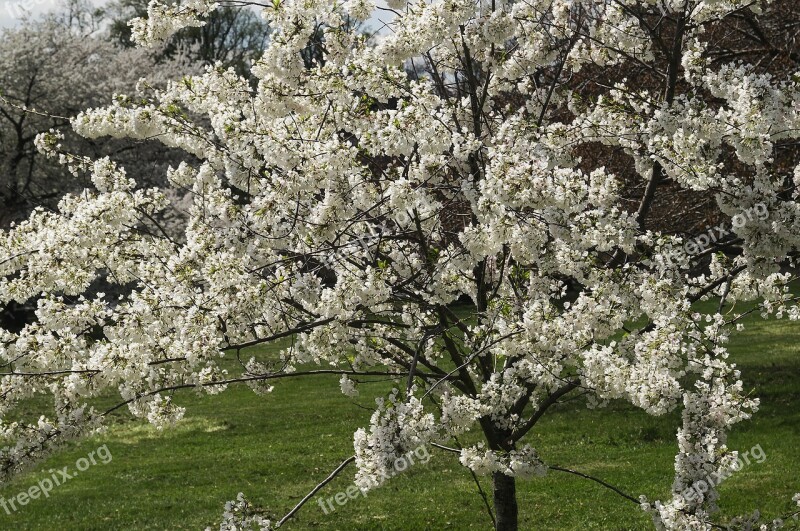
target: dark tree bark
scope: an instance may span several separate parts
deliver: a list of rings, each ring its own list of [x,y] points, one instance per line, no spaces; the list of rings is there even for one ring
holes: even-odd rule
[[[496,531],[518,531],[518,508],[516,494],[515,478],[496,471],[493,475],[493,484],[494,504],[496,516]]]

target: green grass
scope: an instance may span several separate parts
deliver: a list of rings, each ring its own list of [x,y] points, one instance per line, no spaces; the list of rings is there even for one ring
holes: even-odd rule
[[[257,396],[246,388],[234,388],[216,397],[199,397],[190,392],[179,393],[176,401],[188,408],[186,419],[176,428],[159,432],[139,422],[120,419],[105,435],[70,446],[1,490],[0,495],[8,499],[50,474],[46,470],[70,465],[104,443],[114,456],[110,464],[97,464],[51,492],[49,499],[35,499],[10,516],[0,509],[0,529],[203,529],[218,522],[224,504],[242,490],[250,500],[265,507],[273,518],[282,516],[352,451],[352,432],[367,425],[373,398],[386,390],[385,382],[360,386],[361,396],[354,401],[339,394],[337,377],[319,377],[280,381],[271,395]],[[792,495],[800,490],[798,446],[800,425],[800,357],[797,346],[800,335],[798,324],[748,318],[746,330],[735,335],[729,346],[747,384],[762,400],[761,410],[753,420],[739,425],[731,435],[729,445],[743,451],[760,444],[768,458],[762,463],[752,463],[721,486],[723,514],[731,516],[756,510],[777,515],[790,509]],[[671,481],[678,415],[653,418],[629,406],[617,402],[602,410],[590,411],[576,401],[556,406],[539,424],[530,440],[546,461],[600,477],[634,495],[645,494],[651,499],[666,499]],[[286,529],[357,529],[362,530],[489,529],[489,520],[472,478],[452,454],[436,451],[428,464],[418,464],[366,496],[356,498],[327,516],[313,499]],[[586,529],[611,530],[652,529],[649,519],[638,507],[592,482],[563,473],[552,472],[546,477],[518,483],[521,528],[540,530]],[[352,466],[318,494],[325,499],[353,484]]]

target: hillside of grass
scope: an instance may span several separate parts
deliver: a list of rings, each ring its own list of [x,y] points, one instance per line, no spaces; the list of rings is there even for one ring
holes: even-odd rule
[[[266,508],[271,517],[281,517],[352,452],[353,430],[367,426],[374,398],[387,392],[389,384],[383,381],[360,386],[360,396],[354,400],[341,395],[336,375],[278,381],[271,395],[259,396],[245,387],[233,387],[221,395],[199,397],[191,391],[177,393],[174,401],[188,408],[185,420],[176,427],[160,432],[118,410],[113,425],[104,435],[70,446],[0,490],[6,500],[52,474],[48,470],[70,466],[103,444],[113,456],[111,463],[94,465],[52,491],[47,499],[36,499],[9,515],[0,508],[0,530],[60,530],[203,529],[218,522],[225,502],[243,491],[250,500]],[[776,515],[790,510],[792,494],[800,491],[798,446],[800,425],[800,324],[786,321],[762,321],[756,316],[747,318],[745,330],[734,335],[730,345],[732,356],[742,369],[746,387],[762,400],[761,409],[753,420],[738,425],[730,437],[729,446],[744,451],[759,445],[767,456],[763,463],[752,463],[721,485],[723,516],[755,511]],[[578,399],[554,407],[539,423],[530,440],[545,461],[596,476],[631,494],[661,500],[668,496],[676,445],[674,435],[679,423],[677,413],[655,419],[623,403],[614,403],[601,410],[588,410]],[[352,486],[354,469],[352,465],[305,506],[286,529],[359,530],[490,529],[490,521],[473,479],[454,454],[433,450],[430,461],[410,468],[381,487],[325,515],[318,502]],[[518,483],[521,528],[536,530],[627,530],[652,529],[648,518],[637,506],[595,483],[564,473],[552,472],[546,477]],[[489,492],[489,480],[482,478],[483,489]]]

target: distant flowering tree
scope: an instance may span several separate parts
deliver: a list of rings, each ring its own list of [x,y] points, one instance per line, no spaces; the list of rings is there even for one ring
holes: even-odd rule
[[[247,68],[253,59],[259,56],[267,42],[269,29],[264,20],[253,10],[225,6],[210,13],[203,26],[186,28],[174,34],[166,42],[162,52],[162,58],[173,57],[178,50],[186,53],[196,61],[205,64],[213,64],[220,62],[235,69],[238,73],[247,74]],[[116,0],[106,5],[105,12],[112,22],[109,28],[109,36],[116,42],[127,48],[136,46],[132,36],[132,29],[128,23],[131,19],[147,15],[148,0]]]
[[[106,104],[114,94],[135,93],[136,84],[145,76],[154,85],[177,73],[195,73],[202,70],[191,65],[183,52],[177,53],[174,59],[157,64],[150,49],[120,49],[103,37],[102,33],[92,26],[83,25],[89,14],[73,2],[65,13],[46,16],[41,19],[26,19],[19,27],[3,29],[0,33],[0,227],[7,227],[10,222],[25,218],[35,206],[53,207],[65,193],[79,191],[89,184],[88,180],[71,178],[65,168],[38,153],[34,142],[37,135],[52,130],[65,132],[64,146],[94,153],[113,153],[119,158],[131,149],[131,142],[89,142],[70,131],[70,118],[88,107]],[[154,167],[160,167],[162,175],[167,165],[166,150],[159,144],[151,143],[149,150],[138,149],[132,174],[140,182],[157,183],[160,179],[142,178]],[[156,156],[166,160],[155,163]]]
[[[564,397],[584,395],[589,408],[622,399],[653,415],[682,410],[671,499],[639,502],[660,529],[712,529],[718,493],[686,496],[694,483],[734,467],[738,453],[725,445],[729,429],[754,413],[759,402],[743,392],[739,371],[727,359],[726,341],[742,315],[726,304],[759,298],[762,314],[798,319],[800,312],[787,286],[800,238],[796,185],[800,184],[800,75],[769,10],[792,4],[736,0],[519,0],[389,1],[390,27],[373,45],[353,28],[377,9],[370,1],[276,0],[262,11],[273,33],[261,59],[251,69],[256,85],[220,67],[77,116],[72,127],[86,137],[154,138],[186,152],[188,161],[168,170],[170,187],[191,191],[194,200],[183,238],[173,238],[153,220],[169,205],[163,188],[138,188],[114,162],[64,154],[54,133],[38,136],[38,147],[91,177],[94,188],[62,199],[57,213],[37,211],[0,240],[0,302],[38,300],[37,321],[18,332],[1,331],[3,447],[0,468],[7,478],[61,443],[101,427],[106,414],[91,407],[94,397],[113,392],[132,413],[160,427],[178,420],[185,411],[171,401],[171,391],[189,387],[216,394],[231,384],[247,383],[258,393],[270,392],[270,380],[322,373],[337,374],[344,394],[356,394],[359,376],[384,375],[397,379],[396,390],[379,402],[368,426],[354,433],[356,483],[365,490],[377,484],[399,456],[428,443],[451,449],[453,436],[476,429],[485,442],[456,450],[464,467],[492,478],[497,530],[517,530],[516,480],[543,474],[551,468],[528,440],[541,418]],[[714,200],[721,217],[762,210],[699,253],[680,252],[685,238],[648,223],[667,188]],[[134,37],[144,45],[161,41],[182,27],[200,25],[217,4],[199,0],[165,5],[152,1],[146,18],[132,22]],[[278,357],[254,357],[235,375],[218,366],[224,353],[290,338]],[[242,497],[227,506],[222,528],[253,525],[266,529],[285,523],[297,508],[277,523],[253,512]],[[20,421],[15,407],[42,390],[54,396],[54,411],[35,422]],[[81,296],[99,274],[130,288],[120,300]],[[738,54],[719,27],[726,24],[765,42]],[[700,316],[691,303],[713,296],[721,299],[719,313]],[[609,153],[624,161],[625,180],[603,166]]]

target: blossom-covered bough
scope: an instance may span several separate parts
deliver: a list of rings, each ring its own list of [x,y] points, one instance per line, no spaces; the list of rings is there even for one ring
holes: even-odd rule
[[[113,392],[132,413],[162,427],[179,419],[184,411],[171,401],[172,391],[189,387],[213,394],[240,382],[269,393],[271,380],[323,373],[338,375],[343,393],[356,394],[359,376],[390,375],[397,389],[378,403],[369,425],[354,434],[357,485],[371,489],[398,456],[425,443],[453,449],[473,472],[493,477],[496,529],[517,529],[516,481],[548,472],[547,458],[526,442],[539,421],[560,399],[583,394],[590,408],[620,398],[655,416],[681,409],[672,498],[656,502],[626,496],[649,512],[660,529],[712,529],[718,492],[686,498],[687,486],[735,466],[736,452],[725,445],[729,429],[753,414],[759,402],[743,392],[738,370],[727,359],[726,340],[741,317],[730,303],[758,299],[764,315],[796,319],[800,314],[787,285],[800,236],[796,188],[800,181],[800,65],[762,30],[757,17],[780,3],[736,0],[480,0],[390,1],[384,10],[386,29],[373,41],[353,29],[377,9],[368,1],[275,0],[262,11],[273,29],[270,44],[252,69],[257,87],[219,67],[81,114],[72,121],[76,131],[88,137],[156,138],[187,153],[187,161],[169,170],[170,185],[194,194],[188,224],[179,238],[157,222],[169,204],[162,189],[141,189],[110,159],[95,161],[61,152],[57,134],[39,136],[38,147],[92,178],[95,189],[63,198],[58,212],[37,211],[0,240],[0,302],[38,300],[37,320],[18,331],[1,330],[3,478],[17,472],[63,442],[101,428],[106,412],[90,408],[94,398]],[[679,253],[685,238],[653,222],[655,209],[674,198],[667,189],[705,201],[734,222],[731,235],[696,253]],[[152,1],[148,20],[133,23],[140,43],[154,43],[180,27],[197,24],[216,5],[200,1],[165,5]],[[716,29],[726,23],[749,27],[773,61],[753,61],[730,47]],[[224,354],[271,343],[284,345],[279,357],[246,360],[236,375],[218,365]],[[223,526],[276,526],[241,499],[228,505]],[[15,422],[15,408],[41,391],[53,396],[54,409],[36,422]],[[470,429],[484,434],[482,445],[454,449],[452,439]],[[693,302],[719,296],[719,313],[696,314]],[[106,296],[91,287],[100,276],[124,295]],[[611,154],[628,162],[626,175],[605,168]],[[779,76],[769,69],[778,57],[789,62]],[[756,209],[766,216],[741,218]]]

